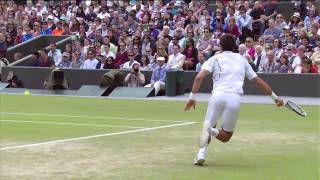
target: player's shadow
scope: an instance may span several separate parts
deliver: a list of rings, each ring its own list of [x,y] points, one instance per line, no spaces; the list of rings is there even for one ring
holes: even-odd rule
[[[215,169],[219,168],[220,169],[226,169],[226,168],[230,170],[230,169],[234,169],[237,170],[244,168],[243,169],[253,168],[251,169],[260,168],[256,166],[252,166],[251,164],[241,163],[234,163],[229,161],[220,162],[207,160],[203,165],[198,165],[200,166],[195,165],[193,166],[200,168],[210,168],[214,167]]]

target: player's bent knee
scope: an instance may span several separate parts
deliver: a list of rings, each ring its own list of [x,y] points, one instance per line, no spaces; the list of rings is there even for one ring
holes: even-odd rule
[[[230,140],[233,134],[233,132],[229,132],[224,130],[225,129],[221,129],[217,138],[222,142],[226,143],[227,142]]]

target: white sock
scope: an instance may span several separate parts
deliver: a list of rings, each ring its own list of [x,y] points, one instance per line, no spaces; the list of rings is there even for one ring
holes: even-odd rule
[[[219,134],[219,130],[216,128],[209,128],[209,132],[211,136],[217,137]]]
[[[198,155],[198,158],[202,159],[203,157],[203,160],[206,156],[208,149],[208,145],[207,145],[202,148],[200,148],[197,157]]]

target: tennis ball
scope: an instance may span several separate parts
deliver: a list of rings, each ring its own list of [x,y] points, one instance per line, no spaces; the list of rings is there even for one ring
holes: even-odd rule
[[[30,95],[30,92],[29,91],[25,91],[24,94],[25,95]]]

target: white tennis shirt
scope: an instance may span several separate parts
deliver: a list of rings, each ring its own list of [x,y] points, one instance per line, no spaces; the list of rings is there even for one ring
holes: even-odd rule
[[[253,71],[253,70],[248,62],[244,57],[237,53],[234,53],[230,51],[225,51],[208,59],[203,65],[201,69],[204,69],[208,71],[213,74],[213,88],[212,93],[217,91],[221,91],[242,94],[243,90],[244,78],[247,77],[250,81],[258,75]]]

